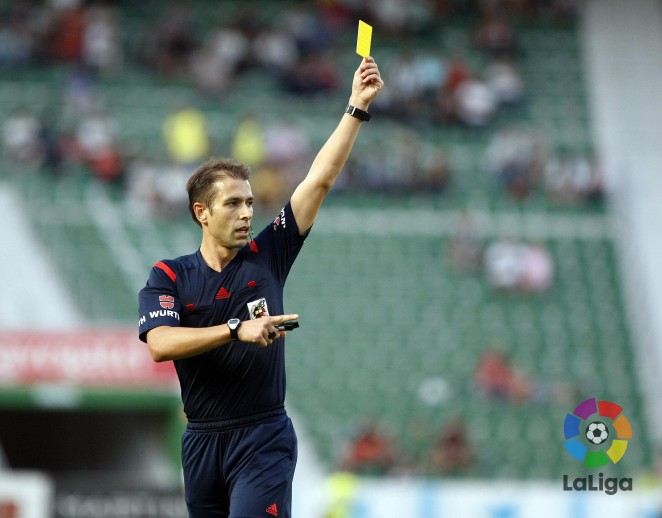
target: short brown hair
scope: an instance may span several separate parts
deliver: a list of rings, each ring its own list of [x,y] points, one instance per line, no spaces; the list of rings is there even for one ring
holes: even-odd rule
[[[194,203],[201,203],[209,208],[218,192],[217,182],[227,177],[243,180],[249,180],[251,169],[247,164],[238,163],[231,159],[225,158],[210,158],[199,167],[188,180],[186,187],[189,199],[189,211],[194,222],[199,226],[201,225],[196,216],[193,207]]]

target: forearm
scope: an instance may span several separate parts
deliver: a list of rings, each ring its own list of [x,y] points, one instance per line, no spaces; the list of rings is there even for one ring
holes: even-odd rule
[[[153,359],[157,362],[187,358],[198,355],[227,344],[233,341],[228,324],[222,324],[214,326],[199,328],[162,326],[150,330],[147,334],[147,343]],[[265,347],[271,345],[274,341],[285,337],[286,333],[275,326],[279,324],[300,318],[298,314],[286,314],[274,316],[267,316],[252,320],[242,321],[237,329],[237,339],[242,342]]]
[[[335,130],[318,153],[306,177],[295,190],[291,198],[291,205],[300,231],[302,235],[310,229],[325,198],[330,190],[348,158],[358,133],[361,121],[345,113]]]
[[[350,154],[359,132],[362,121],[348,114],[344,114],[335,130],[327,140],[316,156],[312,164],[306,180],[313,182],[323,188],[330,189],[344,166]],[[350,98],[350,104],[365,111],[368,107],[366,103],[359,103],[355,104]]]
[[[147,342],[150,352],[154,361],[159,362],[186,358],[198,355],[231,342],[230,330],[226,324],[203,328],[176,327],[162,326],[150,330],[147,335]]]

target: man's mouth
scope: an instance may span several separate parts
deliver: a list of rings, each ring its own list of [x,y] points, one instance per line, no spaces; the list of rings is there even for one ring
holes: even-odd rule
[[[250,231],[250,226],[241,226],[243,227],[238,227],[235,231],[236,233],[241,235],[244,236],[248,236]]]

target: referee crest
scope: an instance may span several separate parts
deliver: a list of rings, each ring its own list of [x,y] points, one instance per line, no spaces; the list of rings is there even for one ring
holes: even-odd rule
[[[247,303],[247,305],[250,317],[252,320],[265,316],[269,316],[269,312],[267,302],[265,298],[260,298],[260,299]]]

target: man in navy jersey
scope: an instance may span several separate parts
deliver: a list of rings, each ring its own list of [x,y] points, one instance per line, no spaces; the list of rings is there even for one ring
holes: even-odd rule
[[[188,423],[182,442],[185,497],[190,517],[229,517],[233,518],[290,517],[292,482],[297,456],[297,438],[284,409],[285,387],[284,332],[275,326],[298,318],[298,314],[284,314],[283,291],[286,278],[323,202],[348,157],[362,122],[369,120],[368,107],[384,86],[374,59],[364,57],[353,78],[351,96],[340,123],[319,152],[308,173],[274,221],[251,240],[253,197],[249,181],[250,167],[223,159],[212,159],[202,165],[187,182],[190,215],[202,230],[202,244],[196,253],[156,263],[139,297],[139,334],[156,362],[174,360]]]

